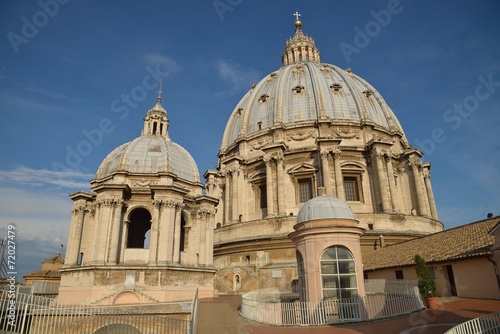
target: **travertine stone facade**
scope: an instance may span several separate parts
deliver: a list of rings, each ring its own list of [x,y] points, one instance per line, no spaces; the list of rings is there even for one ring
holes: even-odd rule
[[[297,213],[304,202],[322,193],[339,198],[350,206],[366,233],[361,237],[361,246],[364,252],[389,244],[442,230],[443,225],[439,222],[430,179],[430,163],[422,163],[422,153],[410,145],[394,113],[374,87],[348,69],[344,70],[330,64],[321,63],[319,53],[312,38],[303,34],[301,21],[295,21],[295,36],[287,41],[283,58],[283,66],[254,85],[238,104],[229,118],[222,140],[217,170],[205,172],[207,194],[220,199],[215,218],[214,249],[214,263],[218,271],[215,277],[215,288],[221,293],[245,292],[255,288],[276,287],[288,289],[295,284],[296,268],[291,265],[295,262],[295,253],[290,251],[294,246],[286,237],[293,229]],[[269,279],[263,274],[266,269],[275,267],[275,277],[281,275],[282,279]],[[251,273],[242,281],[237,272]],[[239,279],[237,289],[234,281]]]
[[[146,115],[141,136],[117,148],[106,157],[97,171],[96,178],[91,181],[91,193],[79,192],[70,196],[74,202],[65,264],[63,268],[59,298],[61,303],[72,304],[85,304],[148,303],[190,300],[198,287],[202,296],[213,296],[213,238],[216,198],[203,194],[204,185],[200,183],[198,169],[191,155],[179,145],[171,141],[168,135],[168,117],[159,97],[158,102]]]

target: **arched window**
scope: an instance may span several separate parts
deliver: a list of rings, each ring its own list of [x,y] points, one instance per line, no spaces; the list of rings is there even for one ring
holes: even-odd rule
[[[325,300],[332,300],[358,297],[358,292],[355,267],[355,262],[353,257],[349,250],[341,246],[332,246],[325,250],[321,258],[321,271],[323,298]]]
[[[154,122],[153,125],[153,131],[152,133],[154,136],[157,132],[157,122]]]
[[[143,208],[139,208],[132,211],[130,215],[129,222],[127,241],[127,248],[145,248],[147,235],[149,230],[151,229],[151,215],[149,211]],[[149,247],[149,240],[146,245]]]

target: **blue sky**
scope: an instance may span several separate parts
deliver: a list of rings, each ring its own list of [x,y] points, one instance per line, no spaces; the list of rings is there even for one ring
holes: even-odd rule
[[[21,0],[1,3],[0,8],[0,112],[0,235],[7,235],[7,225],[13,223],[17,228],[19,274],[38,269],[41,260],[51,256],[65,245],[69,227],[71,202],[67,195],[81,189],[89,191],[89,183],[102,160],[115,147],[140,135],[144,114],[155,104],[159,80],[163,80],[163,104],[169,114],[171,138],[189,151],[198,163],[200,173],[215,168],[222,135],[230,113],[252,84],[280,67],[285,40],[294,34],[294,11],[300,11],[304,32],[314,38],[323,62],[347,68],[367,80],[382,94],[401,122],[410,143],[426,152],[423,160],[432,162],[432,181],[440,218],[447,228],[485,218],[488,212],[500,214],[500,19],[500,3],[496,1],[293,1],[287,0],[131,1]]]

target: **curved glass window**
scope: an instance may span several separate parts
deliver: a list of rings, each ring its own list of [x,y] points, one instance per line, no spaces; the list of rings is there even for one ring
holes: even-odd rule
[[[323,299],[326,300],[331,300],[351,298],[358,296],[358,292],[354,259],[351,253],[346,248],[339,246],[333,246],[326,249],[321,258],[321,272]]]

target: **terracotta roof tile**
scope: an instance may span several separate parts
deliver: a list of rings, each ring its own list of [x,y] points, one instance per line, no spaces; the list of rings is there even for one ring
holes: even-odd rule
[[[29,278],[38,277],[42,277],[59,278],[61,277],[61,273],[59,271],[51,270],[38,270],[26,274],[25,273],[24,278],[29,277]]]
[[[64,258],[62,258],[60,253],[56,253],[56,255],[52,257],[46,259],[41,262],[44,263],[49,262],[52,263],[57,263],[64,264]]]
[[[494,235],[487,234],[500,222],[500,216],[475,222],[408,241],[378,249],[363,256],[364,271],[386,268],[405,266],[414,264],[414,256],[419,253],[428,263],[447,261],[472,257],[482,256],[490,254],[489,248],[494,244]]]

